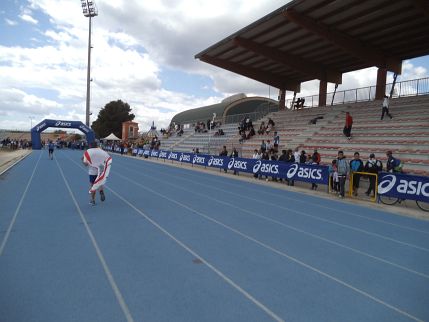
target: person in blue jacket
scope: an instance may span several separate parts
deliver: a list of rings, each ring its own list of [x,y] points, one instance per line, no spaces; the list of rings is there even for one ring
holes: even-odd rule
[[[355,152],[354,155],[354,159],[350,161],[350,166],[351,176],[353,176],[353,195],[356,196],[358,195],[358,192],[360,180],[360,174],[353,174],[356,172],[360,172],[363,170],[364,166],[363,162],[360,158],[360,156],[359,152]]]

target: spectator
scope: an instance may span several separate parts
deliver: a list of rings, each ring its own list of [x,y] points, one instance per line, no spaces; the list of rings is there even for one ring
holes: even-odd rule
[[[259,135],[263,135],[265,133],[266,129],[266,127],[264,121],[262,121],[260,125],[260,129],[259,127],[258,133]]]
[[[266,150],[268,153],[272,153],[273,146],[272,145],[270,140],[267,140],[266,145]]]
[[[345,184],[348,176],[350,172],[350,167],[344,155],[343,151],[338,151],[337,166],[338,171],[339,189],[339,197],[344,199],[345,195]]]
[[[257,160],[261,159],[262,155],[261,152],[256,149],[255,148],[254,153],[252,157],[252,159],[259,159]]]
[[[294,160],[293,162],[299,163],[300,157],[299,147],[297,147],[296,146],[295,151],[293,154]]]
[[[391,120],[393,118],[391,114],[389,112],[389,97],[386,95],[384,95],[384,97],[382,105],[382,111],[381,120],[383,120],[385,114],[390,117]]]
[[[230,155],[231,158],[237,158],[239,156],[238,152],[234,146],[233,150]],[[234,173],[232,174],[236,175],[239,173],[234,169]]]
[[[275,125],[274,121],[270,118],[269,117],[268,124],[268,125],[265,131],[267,135],[268,134],[269,134],[271,130],[273,130],[275,126]]]
[[[268,160],[270,159],[268,151],[266,151],[262,153],[261,159],[264,160]],[[267,182],[268,180],[268,176],[265,175],[265,178]],[[260,178],[262,177],[261,175]]]
[[[262,142],[260,148],[261,152],[263,153],[267,150],[267,146],[266,145],[265,140],[262,140]]]
[[[349,112],[346,112],[345,126],[344,127],[343,132],[344,134],[347,138],[349,141],[351,138],[351,131],[353,123],[353,119]]]
[[[219,152],[219,156],[226,156],[224,157],[228,156],[228,152],[225,145],[224,147],[223,145],[223,147],[220,153]],[[227,168],[224,168],[224,172],[227,173]]]
[[[386,153],[387,159],[388,157],[387,164],[387,171],[389,172],[398,173],[402,173],[403,171],[403,164],[401,160],[397,158],[393,157],[392,151],[387,151]]]
[[[239,143],[242,143],[245,139],[246,141],[246,134],[244,129],[241,129],[239,133],[240,136]]]
[[[256,148],[254,151],[253,157],[252,155],[252,159],[256,159],[257,160],[261,159],[262,156]],[[259,176],[259,174],[257,173],[256,174],[255,172],[254,177],[256,180]]]
[[[271,154],[271,158],[270,156],[271,161],[276,161],[278,160],[278,156],[276,151],[273,151]],[[278,182],[276,181],[278,181],[276,177],[272,176],[272,181]]]
[[[253,127],[252,120],[248,117],[246,117],[245,122],[245,129],[248,130]]]
[[[307,161],[307,156],[305,150],[302,150],[299,158],[299,163],[306,163]]]
[[[365,165],[364,168],[365,172],[377,174],[382,171],[382,162],[376,159],[374,154],[372,153],[371,153],[368,160]],[[365,194],[368,196],[372,193],[373,197],[375,193],[375,185],[376,177],[370,174],[369,179],[369,186]]]
[[[275,153],[276,152],[278,152],[278,148],[280,143],[280,138],[277,131],[275,131],[274,134],[273,141],[274,145],[273,145]]]
[[[314,149],[314,151],[311,157],[311,163],[317,165],[319,165],[321,160],[321,157],[317,150],[318,149]],[[312,190],[316,190],[318,187],[319,186],[315,183],[312,183]]]
[[[288,157],[287,150],[282,150],[282,153],[279,158],[278,161],[285,162],[289,162],[288,159]]]
[[[249,130],[246,136],[246,139],[249,139],[255,135],[255,131],[252,124],[251,126],[250,124]]]
[[[332,190],[334,193],[338,193],[339,191],[339,182],[338,173],[337,160],[335,159],[333,160],[332,161],[330,168],[329,166],[330,179]]]
[[[360,181],[360,174],[353,174],[356,172],[361,172],[365,166],[360,158],[360,156],[359,152],[355,152],[354,155],[354,159],[350,161],[350,169],[353,183],[352,192],[354,196],[357,196],[358,194],[359,185]]]
[[[295,104],[295,108],[298,109],[302,108],[304,107],[305,99],[303,98],[298,98]]]
[[[291,149],[288,149],[287,151],[287,155],[286,162],[295,163],[296,158],[295,160],[294,154]],[[293,180],[285,179],[287,180],[287,184],[291,186],[294,186],[294,180],[292,179]],[[296,150],[297,152],[298,150],[298,148],[297,147]],[[299,156],[299,152],[298,152],[298,156]]]
[[[223,147],[220,153],[219,152],[219,156],[227,156],[228,154],[228,150],[227,152],[226,146],[223,146]]]

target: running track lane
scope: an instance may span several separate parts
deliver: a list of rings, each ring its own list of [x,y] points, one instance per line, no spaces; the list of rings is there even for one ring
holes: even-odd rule
[[[91,208],[88,204],[87,178],[79,163],[80,153],[57,151],[56,157],[73,194],[84,215],[134,321],[271,321],[277,316],[288,321],[402,321],[427,320],[428,253],[426,248],[429,228],[427,222],[396,216],[366,208],[242,182],[223,177],[126,158],[114,157],[106,203]],[[9,272],[8,280],[15,282],[15,278],[27,277],[27,283],[9,284],[15,294],[34,288],[34,294],[28,294],[26,303],[18,314],[22,317],[29,307],[39,307],[40,311],[23,321],[49,321],[45,313],[58,311],[62,321],[74,320],[66,313],[77,307],[80,321],[91,320],[98,306],[84,308],[79,301],[84,285],[89,289],[88,303],[99,297],[111,299],[100,304],[109,322],[126,320],[86,231],[58,168],[43,156],[33,178],[34,182],[45,175],[53,190],[32,191],[38,187],[31,184],[0,260],[0,286],[4,270]],[[17,271],[14,266],[30,259],[34,261],[33,266],[45,266],[34,276],[60,272],[71,278],[56,278],[76,288],[70,295],[67,287],[55,292],[71,300],[55,308],[50,305],[49,283],[38,283],[29,278],[29,265]],[[28,181],[20,177],[34,168],[38,155],[33,151],[31,163],[21,162],[8,177],[21,184],[15,189],[23,191]],[[82,268],[73,272],[61,260],[41,263],[43,253],[50,254],[56,246],[58,252],[77,260]],[[58,230],[62,235],[58,245],[42,242]],[[0,215],[1,232],[14,213],[9,211],[7,216]],[[68,216],[53,217],[54,211],[45,220],[42,212],[50,209]],[[89,286],[84,281],[84,275],[99,278]],[[46,202],[34,208],[34,194]],[[77,244],[83,244],[77,255],[68,250]],[[30,252],[20,252],[33,245],[33,241],[41,243],[40,248],[32,247]],[[64,206],[58,209],[48,196],[52,196]],[[26,209],[28,203],[32,209],[33,217]],[[44,238],[36,233],[44,228]],[[14,303],[8,298],[0,303]],[[18,234],[26,228],[29,234]],[[15,209],[20,199],[14,198]],[[77,221],[80,229],[74,230]]]

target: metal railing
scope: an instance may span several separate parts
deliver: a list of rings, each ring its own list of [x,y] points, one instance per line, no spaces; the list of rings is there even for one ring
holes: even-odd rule
[[[215,122],[220,122],[223,124],[240,123],[245,117],[249,117],[252,121],[256,121],[260,119],[268,114],[272,112],[278,111],[278,105],[272,104],[267,104],[253,112],[238,114],[228,115],[224,117],[219,117],[215,118]],[[207,120],[198,119],[200,120],[195,120],[187,121],[183,124],[185,129],[193,128],[198,122],[202,122],[206,125]],[[218,128],[220,127],[215,127]]]
[[[377,86],[373,86],[365,87],[328,93],[326,98],[327,105],[335,105],[370,101],[374,100]],[[392,98],[408,97],[413,96],[425,95],[429,94],[429,78],[424,78],[404,81],[400,82],[396,82],[393,93]],[[312,96],[299,97],[305,99],[304,107],[317,107],[319,104],[319,95],[310,95]],[[386,84],[386,93],[390,93],[393,83]],[[288,99],[286,102],[286,107],[291,107],[292,99]],[[335,100],[332,100],[333,96]]]

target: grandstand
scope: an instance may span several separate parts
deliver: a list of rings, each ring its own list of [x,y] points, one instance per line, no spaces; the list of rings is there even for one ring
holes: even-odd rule
[[[348,104],[309,108],[298,110],[284,110],[269,113],[252,122],[256,130],[262,121],[267,122],[268,118],[273,119],[276,125],[275,129],[281,137],[279,150],[297,148],[311,152],[317,148],[322,157],[322,163],[328,163],[337,156],[337,150],[343,150],[349,159],[355,151],[360,152],[362,159],[366,159],[370,153],[374,153],[385,165],[386,159],[385,151],[390,150],[405,163],[404,171],[415,174],[424,175],[429,175],[429,95],[397,98],[391,100],[390,109],[394,119],[385,118],[382,122],[380,118],[381,112],[381,100]],[[182,136],[173,136],[163,141],[162,149],[189,152],[198,147],[201,153],[217,154],[224,144],[230,152],[234,146],[239,150],[242,157],[251,158],[254,149],[259,149],[262,140],[272,139],[272,134],[266,135],[256,135],[240,144],[238,132],[238,121],[221,125],[226,135],[219,137],[214,136],[214,132],[196,133],[192,127],[185,129]],[[349,111],[353,117],[354,121],[352,132],[352,140],[347,140],[342,133],[345,111]],[[316,117],[324,117],[313,124],[309,122]],[[239,114],[234,119],[242,119],[246,114]]]

